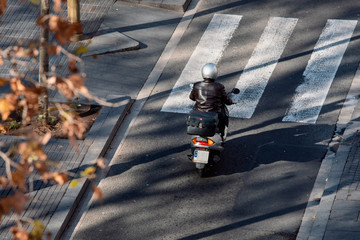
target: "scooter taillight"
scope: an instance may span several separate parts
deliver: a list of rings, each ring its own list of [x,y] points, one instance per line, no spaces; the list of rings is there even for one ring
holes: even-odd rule
[[[193,144],[197,145],[206,146],[210,146],[214,144],[214,143],[215,142],[210,139],[200,138],[196,137],[192,139]]]

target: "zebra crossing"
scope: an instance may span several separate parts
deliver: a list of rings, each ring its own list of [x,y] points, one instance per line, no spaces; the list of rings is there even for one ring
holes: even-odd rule
[[[292,100],[282,120],[284,122],[316,123],[326,97],[357,24],[357,20],[342,20],[328,19],[317,42],[304,71],[302,82],[296,89]],[[271,17],[268,21],[259,40],[235,86],[240,89],[240,94],[236,95],[234,99],[238,104],[229,107],[231,117],[250,119],[253,115],[271,76],[298,22],[298,18]],[[170,94],[163,106],[161,112],[189,113],[194,104],[188,97],[191,90],[188,85],[201,79],[200,69],[207,62],[219,63],[226,48],[232,39],[234,32],[239,26],[243,15],[215,14],[211,20]]]

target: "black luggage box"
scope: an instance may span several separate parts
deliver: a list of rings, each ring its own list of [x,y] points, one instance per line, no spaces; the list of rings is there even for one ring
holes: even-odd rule
[[[192,110],[187,118],[187,134],[192,135],[197,135],[205,137],[210,137],[215,135],[218,122],[218,114],[215,112],[203,112],[195,110]]]

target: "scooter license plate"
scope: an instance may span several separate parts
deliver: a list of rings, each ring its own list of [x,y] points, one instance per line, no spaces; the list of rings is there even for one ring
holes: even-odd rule
[[[194,162],[207,164],[208,163],[209,155],[209,151],[199,150],[195,150],[194,153],[194,160],[193,160]]]

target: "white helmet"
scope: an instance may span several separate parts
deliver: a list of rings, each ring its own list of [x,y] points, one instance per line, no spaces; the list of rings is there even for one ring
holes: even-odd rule
[[[202,74],[202,77],[205,79],[211,79],[215,80],[217,76],[217,68],[215,64],[211,63],[208,63],[204,65],[201,70]]]

